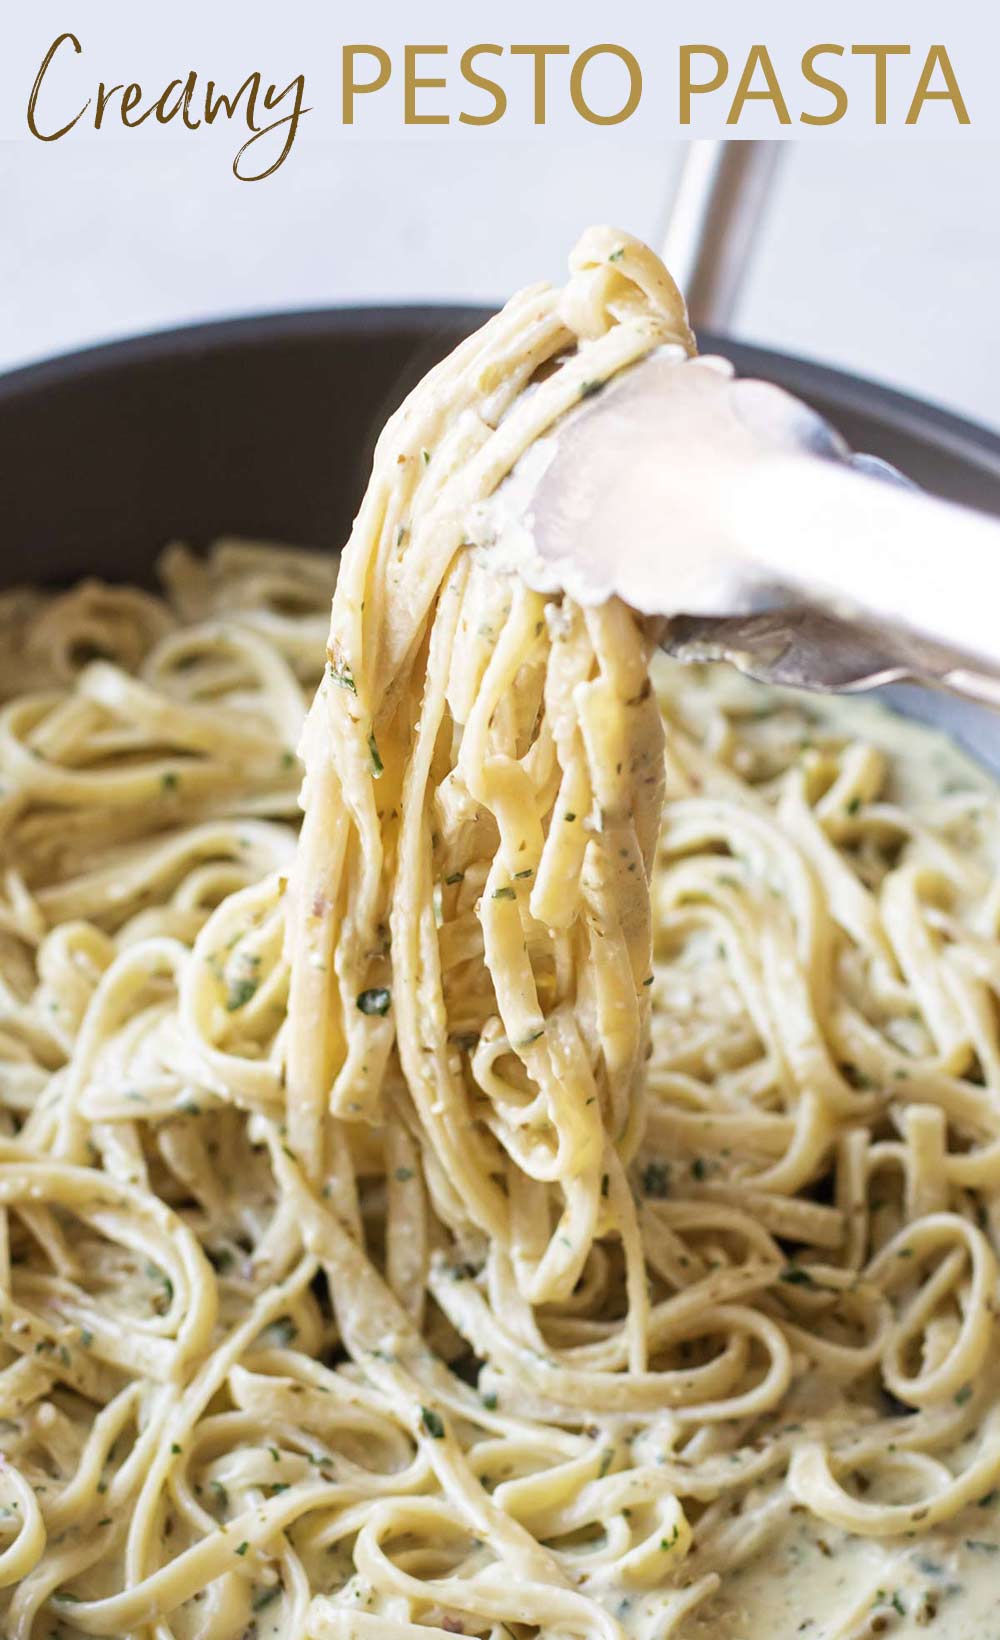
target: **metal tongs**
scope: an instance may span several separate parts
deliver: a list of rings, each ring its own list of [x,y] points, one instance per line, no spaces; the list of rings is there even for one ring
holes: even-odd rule
[[[497,494],[488,528],[495,540],[515,520],[537,569],[585,600],[615,593],[646,615],[663,617],[662,646],[681,659],[726,659],[763,681],[822,690],[860,690],[903,679],[929,683],[1000,708],[1000,523],[976,511],[927,497],[877,458],[854,455],[826,421],[791,395],[765,382],[739,379],[723,358],[685,359],[678,349],[664,349],[620,374],[576,410]],[[745,227],[746,218],[718,198],[718,175],[707,189],[699,239],[719,244],[719,213]],[[712,276],[694,257],[679,270],[697,283]],[[716,293],[731,298],[733,284],[724,267],[715,274]]]

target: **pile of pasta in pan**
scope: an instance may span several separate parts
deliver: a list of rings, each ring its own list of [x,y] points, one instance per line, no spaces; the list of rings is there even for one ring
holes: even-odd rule
[[[994,786],[935,736],[879,712],[766,693],[733,675],[654,661],[651,631],[620,603],[591,608],[533,590],[465,543],[464,520],[535,440],[621,368],[664,343],[693,347],[677,291],[651,252],[613,230],[591,230],[574,252],[567,286],[529,288],[426,378],[387,425],[338,579],[334,558],[234,541],[163,556],[160,595],[94,584],[0,600],[0,1628],[12,1640],[90,1635],[162,1640],[391,1640],[462,1633],[488,1640],[665,1640],[665,1636],[856,1635],[945,1624],[979,1634],[1000,1541],[996,1320],[1000,1169],[1000,807]]]

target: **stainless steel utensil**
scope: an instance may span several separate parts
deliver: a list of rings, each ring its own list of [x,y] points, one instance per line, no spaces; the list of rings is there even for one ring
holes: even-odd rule
[[[685,295],[691,324],[698,332],[704,327],[729,329],[787,146],[779,141],[697,140],[689,143],[678,179],[661,248],[662,258]]]
[[[678,351],[665,350],[621,375],[531,454],[472,525],[475,537],[503,547],[540,585],[559,580],[584,599],[616,592],[644,613],[664,616],[663,646],[682,659],[726,659],[764,681],[822,690],[858,690],[915,679],[1000,707],[1000,640],[993,611],[1000,588],[1000,526],[983,515],[923,497],[885,462],[852,453],[827,421],[791,395],[759,380],[734,380],[732,367],[720,357],[685,362]],[[687,296],[694,326],[730,322],[783,149],[781,143],[715,141],[689,144],[663,245],[664,257]]]
[[[856,690],[905,679],[931,683],[1000,708],[1000,524],[982,514],[924,496],[885,464],[853,454],[818,413],[770,383],[737,378],[724,358],[687,360],[678,349],[666,348],[620,374],[566,418],[554,434],[533,449],[474,521],[473,538],[500,551],[540,585],[561,584],[585,602],[616,594],[644,613],[664,617],[663,646],[681,658],[726,658],[756,678],[814,689]]]

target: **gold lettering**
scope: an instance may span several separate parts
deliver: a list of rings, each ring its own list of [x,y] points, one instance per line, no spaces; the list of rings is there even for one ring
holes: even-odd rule
[[[749,50],[745,66],[726,120],[727,125],[736,125],[747,101],[764,100],[771,102],[782,125],[791,124],[791,118],[766,45],[753,45]],[[762,69],[765,85],[762,89],[751,89],[754,75],[758,66]]]
[[[970,118],[947,51],[943,45],[932,45],[929,50],[905,123],[909,125],[915,125],[925,102],[931,100],[946,100],[952,103],[959,124],[970,124]],[[935,67],[940,67],[945,86],[943,90],[930,90],[929,86]]]
[[[37,123],[37,106],[39,93],[46,73],[58,49],[67,41],[71,42],[76,55],[82,54],[82,47],[78,38],[69,31],[58,36],[50,47],[37,73],[29,98],[27,109],[27,124],[32,135],[43,141],[55,141],[69,132],[90,106],[90,98],[72,119],[58,130],[46,134],[39,129]]]
[[[909,45],[891,44],[864,44],[851,46],[852,55],[875,57],[875,125],[885,125],[887,118],[887,60],[890,55],[909,55],[910,49]]]
[[[691,95],[710,93],[720,88],[728,78],[729,64],[725,53],[715,46],[690,44],[680,46],[680,86],[679,97],[680,123],[686,125],[691,123]],[[694,82],[691,77],[692,61],[695,54],[711,57],[716,65],[713,77],[707,81]]]
[[[356,94],[368,94],[380,91],[388,83],[391,73],[391,60],[388,53],[380,46],[357,44],[344,46],[342,54],[342,116],[344,125],[353,125],[355,116],[354,102]],[[355,63],[360,54],[374,58],[378,66],[378,73],[372,81],[360,82],[355,79]]]
[[[546,93],[546,66],[547,58],[552,55],[570,55],[569,45],[551,44],[532,44],[530,45],[512,45],[510,49],[512,56],[521,55],[531,56],[534,61],[534,108],[533,119],[535,125],[545,125],[547,116]]]
[[[642,76],[639,63],[631,52],[621,46],[610,44],[593,45],[583,52],[572,66],[570,81],[571,100],[576,111],[592,124],[605,126],[616,125],[630,118],[638,106],[642,96]],[[590,108],[583,97],[583,74],[590,62],[599,55],[611,55],[624,63],[629,73],[629,93],[625,103],[619,111],[610,115],[600,115]]]
[[[845,48],[836,44],[817,44],[807,49],[802,59],[802,73],[808,82],[830,92],[834,99],[834,107],[828,113],[820,115],[804,112],[800,116],[800,122],[812,125],[830,125],[842,119],[848,107],[847,93],[841,84],[815,71],[815,61],[818,56],[830,53],[842,58]]]
[[[444,89],[447,83],[444,77],[417,77],[417,55],[448,55],[448,45],[407,45],[404,49],[404,123],[408,125],[437,125],[450,123],[450,115],[446,113],[418,113],[416,106],[416,92],[420,89]]]
[[[479,54],[486,53],[501,57],[504,49],[498,44],[479,44],[467,48],[461,57],[461,72],[467,82],[490,93],[493,98],[493,107],[491,112],[484,114],[459,114],[460,123],[481,126],[493,125],[502,118],[507,108],[507,95],[499,84],[479,74],[474,65],[475,59]]]

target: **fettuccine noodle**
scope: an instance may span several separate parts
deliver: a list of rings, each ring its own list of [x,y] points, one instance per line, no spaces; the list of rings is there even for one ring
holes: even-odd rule
[[[333,558],[239,541],[164,554],[161,595],[97,585],[0,598],[0,1624],[10,1640],[91,1635],[142,1640],[405,1640],[462,1633],[488,1640],[605,1640],[936,1632],[979,1635],[1000,1535],[996,1237],[1000,1232],[1000,805],[994,786],[935,737],[873,709],[824,705],[654,658],[654,630],[617,601],[595,609],[533,590],[465,540],[469,512],[567,411],[652,348],[694,349],[678,293],[656,257],[628,236],[601,228],[580,241],[564,289],[528,289],[425,379],[387,425],[338,578]]]

